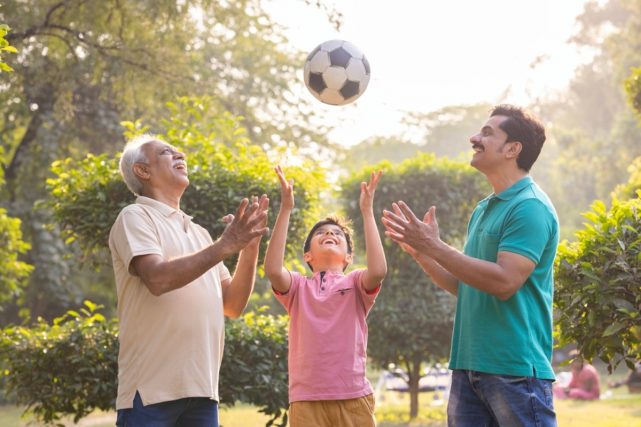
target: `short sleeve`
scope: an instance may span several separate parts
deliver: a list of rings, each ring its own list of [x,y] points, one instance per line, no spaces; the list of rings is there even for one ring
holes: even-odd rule
[[[299,273],[289,271],[291,278],[290,288],[287,293],[282,293],[278,292],[272,288],[274,294],[276,299],[281,303],[288,313],[290,312],[290,308],[294,299],[298,292],[299,286],[300,288],[302,282],[308,279]]]
[[[162,256],[163,252],[160,246],[159,238],[154,224],[148,214],[142,209],[132,204],[131,207],[122,211],[116,220],[112,228],[110,235],[110,249],[115,252],[122,261],[124,266],[129,270],[130,263],[134,257],[144,255],[157,254]]]
[[[545,248],[549,245],[550,241],[556,234],[556,222],[553,214],[547,206],[539,200],[534,198],[524,200],[516,206],[508,216],[505,228],[500,241],[498,251],[515,253],[526,257],[538,265]]]
[[[220,283],[222,283],[226,280],[227,280],[231,279],[231,275],[228,269],[222,261],[215,266],[215,268],[217,273],[219,277]]]
[[[377,296],[381,288],[380,283],[377,288],[373,291],[368,292],[365,288],[362,278],[365,270],[363,269],[351,271],[348,275],[350,279],[354,284],[354,286],[358,289],[361,300],[364,306],[365,312],[367,314],[374,304]]]

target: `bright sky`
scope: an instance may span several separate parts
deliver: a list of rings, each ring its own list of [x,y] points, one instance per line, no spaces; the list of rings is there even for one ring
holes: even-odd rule
[[[575,17],[582,12],[586,0],[387,0],[324,0],[344,14],[341,32],[335,31],[321,12],[299,0],[267,0],[265,5],[277,22],[288,28],[287,34],[293,46],[307,52],[326,40],[339,38],[350,41],[362,50],[370,62],[372,75],[367,91],[352,105],[344,107],[326,106],[307,94],[337,129],[329,137],[336,142],[347,145],[355,144],[370,136],[400,133],[399,123],[404,111],[430,112],[449,105],[506,102],[523,104],[564,87],[572,76],[577,65],[586,60],[568,40],[576,31]],[[302,63],[299,75],[302,82]]]

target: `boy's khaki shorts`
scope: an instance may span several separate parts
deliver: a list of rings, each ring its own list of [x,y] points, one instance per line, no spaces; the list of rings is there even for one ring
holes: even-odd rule
[[[343,400],[311,401],[299,401],[291,403],[289,409],[289,427],[376,427],[374,412],[375,404],[373,394],[358,398]]]

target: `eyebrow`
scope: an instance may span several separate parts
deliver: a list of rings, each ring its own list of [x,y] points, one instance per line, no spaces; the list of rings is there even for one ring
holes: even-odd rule
[[[482,127],[481,132],[488,131],[489,131],[493,132],[494,130],[491,126],[487,125],[486,125]]]
[[[173,151],[174,152],[178,152],[177,148],[173,146],[169,145],[164,145],[160,147],[159,150],[161,152],[166,149],[169,149]]]
[[[318,227],[316,230],[316,232],[320,232],[328,230],[331,230],[335,232],[339,232],[343,234],[344,234],[344,232],[339,226],[335,225],[325,225]]]

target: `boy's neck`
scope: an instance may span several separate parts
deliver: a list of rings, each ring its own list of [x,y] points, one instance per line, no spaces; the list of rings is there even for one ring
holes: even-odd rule
[[[343,273],[344,269],[342,265],[340,266],[324,266],[317,268],[313,268],[313,270],[312,270],[314,274],[319,273],[323,274],[328,272],[335,273]]]

